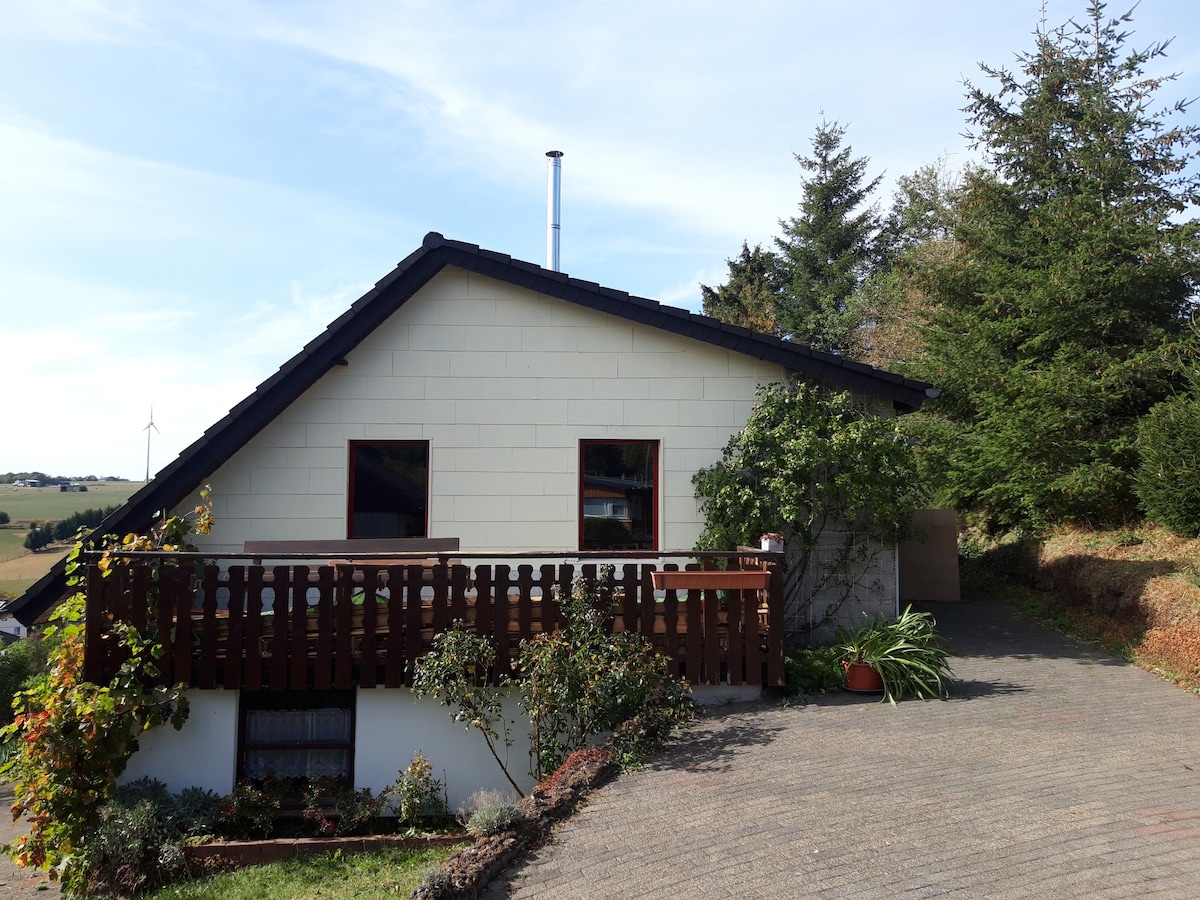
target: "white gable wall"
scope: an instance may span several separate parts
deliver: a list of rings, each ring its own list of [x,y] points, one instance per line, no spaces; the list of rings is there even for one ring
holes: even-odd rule
[[[332,370],[211,477],[217,526],[202,546],[217,552],[240,551],[243,541],[347,537],[348,443],[352,440],[428,440],[430,479],[429,537],[458,537],[464,550],[577,550],[579,441],[590,438],[660,441],[660,549],[692,547],[702,527],[690,480],[695,470],[717,460],[727,439],[743,425],[751,410],[757,385],[785,378],[781,367],[450,267],[439,274]]]

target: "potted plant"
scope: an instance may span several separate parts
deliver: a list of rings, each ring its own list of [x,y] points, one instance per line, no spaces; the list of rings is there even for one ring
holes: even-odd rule
[[[868,623],[839,631],[839,644],[850,690],[879,691],[892,703],[910,693],[923,699],[946,698],[951,674],[947,653],[935,631],[935,621],[929,612],[914,612],[907,606],[896,620],[879,617]]]

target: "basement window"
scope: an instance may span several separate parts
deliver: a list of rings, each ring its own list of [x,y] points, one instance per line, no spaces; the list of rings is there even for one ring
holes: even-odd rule
[[[352,784],[352,759],[354,724],[352,691],[242,692],[240,705],[238,778],[259,782],[269,778],[281,779],[299,785],[308,779],[331,778],[348,785]]]

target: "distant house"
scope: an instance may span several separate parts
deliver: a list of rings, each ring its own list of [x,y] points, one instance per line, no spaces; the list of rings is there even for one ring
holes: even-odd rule
[[[27,629],[18,622],[12,616],[0,616],[0,647],[10,643],[14,643],[26,635]]]
[[[144,530],[160,509],[189,509],[201,484],[212,485],[216,528],[196,543],[213,556],[239,552],[253,542],[356,540],[375,538],[454,538],[462,552],[535,551],[566,555],[586,549],[659,551],[692,548],[703,526],[690,478],[699,468],[712,464],[749,415],[759,386],[794,376],[854,392],[885,411],[914,411],[927,397],[924,383],[568,276],[431,233],[416,250],[99,526],[99,534]],[[314,699],[241,696],[238,690],[200,691],[184,739],[155,735],[130,771],[181,773],[213,789],[228,790],[236,771],[247,771],[246,717],[251,709],[314,709]],[[378,687],[319,699],[358,731],[345,740],[357,781],[376,786],[422,746],[421,735],[451,734],[438,752],[470,770],[457,726],[446,732],[444,711],[416,709],[407,693]],[[61,564],[8,607],[21,622],[32,624],[64,595],[64,569]],[[896,601],[895,558],[889,551],[880,566],[871,609]]]

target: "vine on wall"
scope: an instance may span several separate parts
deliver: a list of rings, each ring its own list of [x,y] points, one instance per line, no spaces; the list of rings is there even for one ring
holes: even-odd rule
[[[782,533],[787,543],[790,578],[809,585],[808,604],[831,591],[835,599],[809,618],[813,630],[831,622],[879,557],[883,545],[904,537],[922,495],[913,453],[896,420],[873,414],[847,393],[830,393],[800,382],[761,386],[754,409],[744,428],[729,440],[719,461],[697,472],[692,481],[706,522],[697,550],[732,550],[741,545],[757,546],[761,533]]]
[[[81,854],[99,822],[99,810],[115,793],[117,779],[136,750],[141,733],[167,722],[180,729],[188,714],[186,685],[152,685],[163,648],[152,631],[142,635],[133,625],[111,622],[112,636],[128,656],[108,684],[94,684],[83,680],[85,594],[79,589],[55,611],[42,637],[52,644],[48,674],[14,697],[14,721],[0,731],[0,741],[16,741],[19,750],[0,769],[0,776],[14,783],[13,817],[26,817],[30,832],[17,838],[8,850],[17,865],[48,869],[67,895],[80,896],[86,892],[87,875],[80,863]],[[200,504],[187,515],[166,517],[145,535],[106,536],[100,540],[100,568],[106,578],[129,560],[123,553],[150,550],[177,551],[194,550],[188,539],[194,534],[208,534],[213,520],[208,487],[202,489]],[[86,548],[81,535],[70,555],[67,568],[69,585],[79,588],[85,571],[81,559]]]

